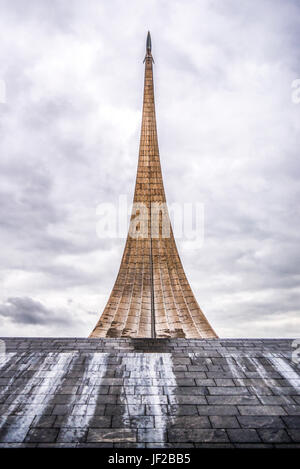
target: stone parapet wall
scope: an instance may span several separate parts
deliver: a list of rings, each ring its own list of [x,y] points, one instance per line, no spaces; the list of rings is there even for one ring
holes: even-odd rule
[[[0,359],[0,446],[50,446],[145,447],[183,447],[300,446],[300,367],[290,359],[293,351],[292,340],[282,339],[123,339],[42,338],[4,338],[6,351]]]

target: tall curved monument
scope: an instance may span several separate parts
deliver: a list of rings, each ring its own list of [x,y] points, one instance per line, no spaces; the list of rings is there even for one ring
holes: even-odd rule
[[[185,274],[177,249],[167,209],[160,162],[155,111],[153,76],[153,59],[151,51],[151,37],[148,31],[146,48],[143,111],[138,164],[134,197],[134,206],[128,235],[118,275],[105,309],[90,336],[94,338],[105,337],[141,337],[164,338],[168,337],[189,338],[216,338],[217,336],[197,303]],[[160,215],[156,209],[161,208]]]

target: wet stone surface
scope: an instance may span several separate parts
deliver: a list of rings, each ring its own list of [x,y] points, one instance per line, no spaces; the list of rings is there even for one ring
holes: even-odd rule
[[[6,352],[0,356],[0,447],[30,446],[37,447],[167,447],[226,447],[259,446],[263,447],[300,446],[300,366],[292,362],[292,340],[280,339],[210,339],[63,339],[5,338]]]

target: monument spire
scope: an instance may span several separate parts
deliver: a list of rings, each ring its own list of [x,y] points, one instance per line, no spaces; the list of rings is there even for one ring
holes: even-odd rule
[[[148,31],[147,37],[146,48],[147,52],[151,53],[152,46],[151,43],[151,38],[150,31]]]
[[[143,110],[138,164],[134,196],[134,203],[129,231],[118,275],[106,306],[90,337],[148,337],[157,338],[170,337],[193,338],[213,338],[217,337],[200,308],[187,281],[177,249],[167,209],[160,162],[156,123],[153,77],[153,67],[152,48],[150,32],[148,32],[146,44]],[[162,214],[154,217],[154,210],[162,206]],[[169,236],[163,231],[169,228]]]
[[[146,43],[146,55],[144,61],[145,62],[147,58],[149,58],[154,62],[151,52],[152,48],[152,45],[150,31],[148,31]]]

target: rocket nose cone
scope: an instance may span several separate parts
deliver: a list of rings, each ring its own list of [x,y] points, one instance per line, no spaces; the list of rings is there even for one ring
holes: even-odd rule
[[[151,51],[151,37],[150,32],[149,30],[147,36],[146,47],[147,51]]]

